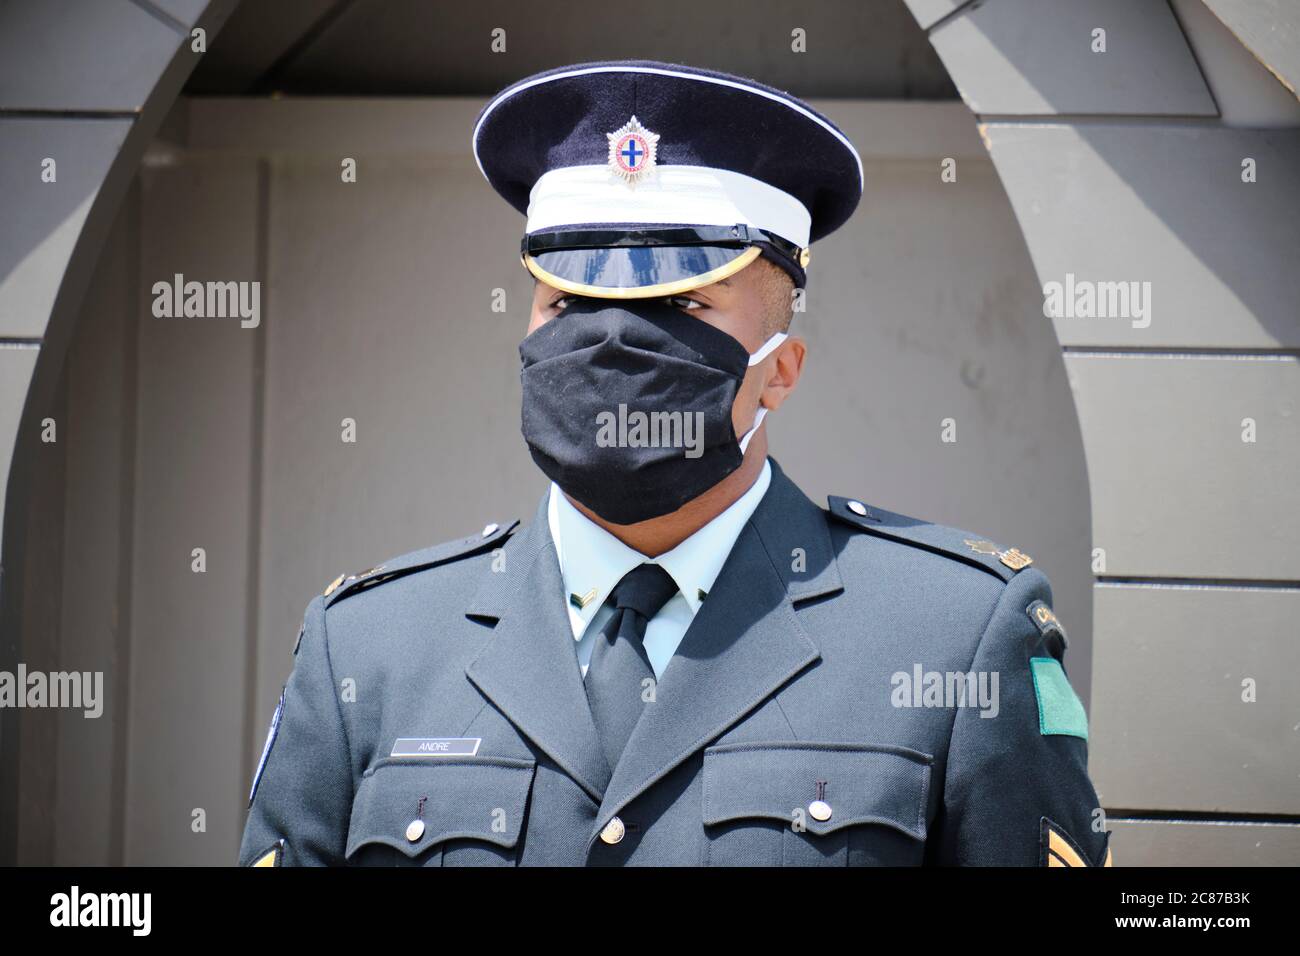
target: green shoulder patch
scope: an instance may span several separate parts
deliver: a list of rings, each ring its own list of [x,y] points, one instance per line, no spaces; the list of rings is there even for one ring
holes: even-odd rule
[[[1039,713],[1040,735],[1068,735],[1088,739],[1087,719],[1082,703],[1074,692],[1060,663],[1054,658],[1035,657],[1030,659],[1031,670]]]

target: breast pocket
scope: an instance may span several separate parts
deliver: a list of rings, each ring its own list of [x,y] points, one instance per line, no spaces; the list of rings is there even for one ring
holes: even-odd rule
[[[926,834],[926,813],[932,756],[905,748],[802,741],[719,745],[705,749],[702,792],[707,864],[742,866],[787,865],[918,865],[922,859]]]
[[[349,865],[447,866],[458,865],[515,865],[535,769],[535,761],[510,758],[475,757],[467,758],[382,759],[364,774],[355,794],[346,849]]]

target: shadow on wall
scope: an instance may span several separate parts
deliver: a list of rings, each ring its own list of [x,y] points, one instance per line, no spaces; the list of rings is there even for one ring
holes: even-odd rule
[[[1067,243],[1046,241],[1036,245],[1035,229],[1070,218],[1077,224],[1067,248],[1082,280],[1146,281],[1152,298],[1148,317],[1060,319],[1061,334],[1067,341],[1156,345],[1259,347],[1300,345],[1300,269],[1278,270],[1279,250],[1300,250],[1300,186],[1292,172],[1300,166],[1300,130],[1245,130],[1199,127],[1152,130],[1123,126],[1077,125],[1031,135],[996,127],[990,131],[1003,173],[1028,187],[1016,200],[1027,207],[1020,216],[1037,248],[1066,251]],[[1062,256],[1049,265],[1052,277],[1063,279],[1069,263]]]
[[[541,16],[512,0],[485,0],[457,7],[453,18],[442,5],[421,0],[360,0],[332,5],[313,0],[276,0],[276,4],[246,3],[233,16],[185,90],[193,95],[486,96],[522,77],[551,68],[589,61],[639,58],[681,63],[754,77],[807,98],[951,100],[958,95],[933,48],[901,0],[711,0],[666,0],[629,9],[597,0],[564,0],[562,16]],[[795,31],[801,31],[804,52],[794,53]]]

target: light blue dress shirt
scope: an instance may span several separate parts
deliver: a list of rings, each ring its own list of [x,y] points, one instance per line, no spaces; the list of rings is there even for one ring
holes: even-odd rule
[[[723,512],[671,550],[651,559],[625,544],[577,510],[553,482],[548,503],[548,524],[557,552],[565,589],[565,598],[582,672],[585,677],[593,642],[614,610],[606,603],[614,586],[631,570],[643,563],[660,564],[673,578],[680,589],[648,624],[644,644],[656,677],[661,677],[744,527],[767,490],[772,476],[768,461],[751,487]]]

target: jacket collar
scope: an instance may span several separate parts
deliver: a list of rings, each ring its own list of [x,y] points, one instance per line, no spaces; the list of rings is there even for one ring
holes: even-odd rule
[[[556,549],[569,603],[567,609],[576,639],[582,637],[598,610],[624,575],[642,563],[658,563],[672,576],[692,614],[697,613],[706,594],[712,590],[722,566],[745,525],[770,486],[771,466],[767,461],[752,487],[720,514],[671,550],[653,558],[634,550],[583,514],[552,484],[548,500],[548,524]]]
[[[598,803],[611,777],[589,709],[568,616],[564,586],[546,518],[545,495],[533,522],[510,540],[483,579],[465,615],[497,622],[492,635],[476,658],[466,667],[466,675],[488,699]]]
[[[607,767],[587,702],[566,605],[567,596],[547,520],[547,498],[544,494],[533,522],[507,543],[466,610],[467,616],[496,622],[492,637],[466,669],[467,677],[527,736],[601,805],[587,847],[615,814],[683,761],[716,738],[821,655],[815,643],[799,621],[796,603],[843,590],[825,517],[772,460],[771,485],[743,529],[657,687],[655,703],[647,708],[616,768]]]

